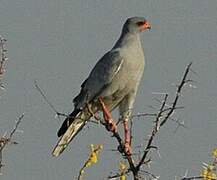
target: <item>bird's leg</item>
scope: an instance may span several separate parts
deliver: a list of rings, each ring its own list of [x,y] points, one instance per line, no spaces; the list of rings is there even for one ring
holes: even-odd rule
[[[101,97],[99,97],[99,101],[102,107],[103,116],[105,121],[106,128],[107,130],[112,132],[115,133],[117,132],[117,128],[116,124],[113,120],[110,112],[103,101],[103,98]]]
[[[131,144],[130,140],[131,142],[130,137],[130,133],[128,125],[128,118],[124,118],[123,120],[124,132],[124,150],[127,155],[131,155],[132,153]]]

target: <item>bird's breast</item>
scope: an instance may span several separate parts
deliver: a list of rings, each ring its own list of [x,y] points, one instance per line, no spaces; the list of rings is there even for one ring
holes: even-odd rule
[[[124,59],[123,66],[124,73],[127,74],[128,79],[131,80],[138,80],[139,77],[139,80],[141,75],[142,75],[144,68],[145,64],[145,60],[144,55],[142,48],[137,48],[139,49],[133,49],[128,51],[128,52],[123,59]]]

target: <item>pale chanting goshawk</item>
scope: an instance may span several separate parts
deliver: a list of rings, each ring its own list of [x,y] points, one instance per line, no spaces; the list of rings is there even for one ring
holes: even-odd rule
[[[102,98],[104,103],[110,112],[117,107],[119,107],[120,118],[128,119],[131,115],[135,99],[140,81],[143,74],[145,63],[144,54],[140,38],[140,33],[147,29],[151,28],[149,23],[144,17],[132,17],[127,19],[123,26],[121,34],[119,38],[112,49],[105,54],[96,64],[86,80],[82,83],[80,92],[74,99],[74,111],[66,118],[58,132],[59,141],[52,152],[53,156],[58,156],[66,148],[69,143],[84,126],[87,121],[91,118],[92,114],[102,110],[101,106],[99,103],[99,98]]]

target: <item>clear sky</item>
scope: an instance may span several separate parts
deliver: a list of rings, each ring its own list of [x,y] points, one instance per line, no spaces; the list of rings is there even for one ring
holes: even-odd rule
[[[99,163],[88,169],[86,179],[91,180],[98,180],[105,179],[112,172],[116,172],[120,157],[118,153],[110,150],[116,147],[114,141],[102,127],[91,125],[83,131],[59,158],[51,157],[51,151],[57,140],[56,132],[62,122],[54,118],[55,114],[42,99],[34,87],[34,80],[38,80],[39,84],[46,92],[49,99],[59,111],[69,113],[72,109],[72,99],[78,93],[81,82],[85,79],[97,60],[112,47],[119,36],[122,25],[129,16],[144,16],[149,20],[152,26],[152,30],[142,34],[142,38],[146,61],[146,67],[135,105],[134,112],[151,112],[150,105],[157,105],[152,92],[168,92],[172,95],[175,90],[173,84],[179,82],[186,65],[193,60],[193,69],[198,75],[190,75],[196,82],[197,89],[187,88],[180,103],[186,108],[175,116],[185,121],[187,128],[180,128],[175,134],[176,124],[171,122],[163,128],[155,143],[159,147],[161,158],[153,154],[153,162],[150,171],[157,175],[160,175],[162,180],[171,180],[185,173],[187,168],[192,175],[198,174],[202,166],[202,162],[206,162],[210,157],[210,150],[217,145],[217,116],[216,112],[217,106],[217,20],[217,0],[211,0],[119,0],[85,0],[81,1],[71,0],[0,0],[0,34],[8,40],[7,44],[9,60],[7,64],[7,71],[4,78],[7,91],[1,92],[0,117],[0,134],[12,128],[15,120],[19,115],[25,112],[25,116],[19,128],[25,132],[16,134],[14,138],[20,143],[15,146],[9,145],[3,159],[6,164],[3,170],[3,174],[0,179],[9,180],[71,180],[77,177],[79,169],[87,157],[89,143],[104,144],[104,149],[100,157]],[[151,128],[153,119],[147,118],[134,122],[134,132],[135,144],[139,145],[144,142]]]

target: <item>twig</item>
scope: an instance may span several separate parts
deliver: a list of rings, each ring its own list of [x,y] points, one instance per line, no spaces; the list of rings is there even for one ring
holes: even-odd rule
[[[187,82],[185,82],[189,80],[187,80],[187,76],[190,70],[190,68],[192,64],[192,61],[187,67],[182,80],[181,81],[180,85],[179,85],[177,90],[176,92],[176,96],[174,102],[173,102],[171,110],[169,111],[166,117],[162,121],[160,125],[161,126],[165,123],[172,114],[173,113],[176,106],[181,93],[181,91],[184,86]]]
[[[132,117],[132,119],[136,117],[140,117],[151,116],[156,116],[158,114],[154,113],[137,113],[139,114],[132,115],[131,119]]]
[[[55,113],[59,120],[60,120],[60,116],[66,117],[70,117],[69,116],[63,113],[58,112],[56,109],[46,96],[44,92],[38,84],[38,83],[35,79],[34,84],[34,85],[37,91],[38,91],[45,101]]]
[[[6,53],[7,51],[5,47],[6,39],[4,38],[0,35],[0,76],[2,76],[4,74],[5,70],[5,62],[6,62],[8,58],[6,57]],[[2,82],[2,79],[0,79],[0,88],[3,88],[4,90],[4,86]]]
[[[160,178],[159,176],[154,175],[154,174],[147,171],[141,170],[141,172],[143,172],[148,175],[152,178],[154,178],[154,180],[156,180]]]
[[[139,163],[136,168],[139,170],[137,171],[139,171],[142,164],[144,164],[146,157],[148,153],[153,146],[152,145],[153,140],[160,127],[160,118],[162,114],[163,109],[165,106],[168,96],[168,94],[166,94],[164,98],[164,102],[162,104],[159,112],[156,118],[155,125],[153,129],[150,137],[147,144],[145,149],[144,152],[144,153]]]
[[[114,175],[108,176],[108,179],[116,179],[124,175],[126,175],[130,173],[131,171],[132,170],[128,169],[123,173],[118,173]]]
[[[170,108],[165,108],[167,104],[168,94],[165,94],[164,99],[162,103],[161,107],[156,117],[155,121],[155,125],[150,136],[141,159],[136,167],[136,171],[140,171],[141,166],[143,165],[148,154],[153,147],[152,143],[157,133],[160,129],[167,121],[171,117],[173,113],[177,108],[177,103],[179,99],[181,92],[185,84],[189,82],[189,80],[187,80],[187,77],[191,67],[192,63],[189,63],[189,64],[186,69],[182,79],[177,89],[175,98]]]
[[[202,176],[194,176],[190,177],[185,177],[180,180],[193,180],[200,179],[204,179],[204,177]],[[212,180],[217,180],[215,179],[209,179]]]
[[[16,142],[12,142],[12,138],[14,134],[17,130],[19,125],[24,117],[24,114],[22,114],[15,123],[15,125],[13,129],[11,131],[9,135],[9,137],[0,137],[0,171],[1,173],[1,169],[4,165],[2,164],[3,156],[3,151],[7,144],[8,145],[9,143],[14,144],[19,144]]]

